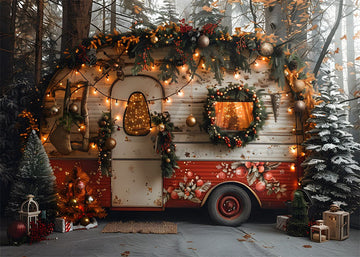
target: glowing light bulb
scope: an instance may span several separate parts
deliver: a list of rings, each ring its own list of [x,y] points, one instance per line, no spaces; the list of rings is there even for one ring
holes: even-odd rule
[[[97,89],[94,89],[93,94],[96,95],[97,93]]]
[[[75,74],[78,75],[80,73],[77,71],[75,71]]]
[[[184,65],[182,65],[181,68],[182,71],[186,71],[186,66]]]
[[[106,103],[109,103],[110,101],[110,99],[108,97],[106,100]]]
[[[290,148],[290,152],[293,154],[296,154],[297,146],[291,146]]]
[[[61,86],[64,84],[61,82],[58,84]]]
[[[258,61],[257,63],[256,61],[254,64],[255,67],[258,67],[259,65]]]
[[[92,143],[91,146],[93,149],[96,148],[96,144],[94,143]]]
[[[287,110],[289,114],[290,112],[290,115],[293,111],[291,107],[290,106]]]
[[[170,81],[166,80],[165,79],[164,84],[168,85],[170,83],[168,82]]]
[[[120,116],[118,115],[114,118],[119,121],[120,120]]]
[[[235,80],[236,79],[239,79],[240,78],[240,74],[236,72],[234,75]]]
[[[206,66],[203,62],[202,67],[204,69],[206,69]]]
[[[85,67],[85,64],[82,64],[81,67]]]
[[[295,171],[295,164],[293,162],[290,167],[291,172],[292,171]]]
[[[115,102],[116,107],[117,106],[119,105],[118,100],[115,101]]]
[[[199,57],[199,53],[197,52],[195,52],[194,55],[195,57]]]
[[[177,93],[178,96],[183,96],[184,94],[185,93],[181,90],[180,89]]]
[[[167,98],[165,99],[167,103],[171,103],[171,98]]]

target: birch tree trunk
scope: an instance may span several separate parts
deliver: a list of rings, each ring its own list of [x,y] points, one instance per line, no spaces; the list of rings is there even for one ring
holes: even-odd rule
[[[342,42],[341,38],[343,33],[342,24],[342,22],[340,22],[339,26],[335,34],[334,39],[335,49],[337,53],[334,54],[335,64],[335,69],[336,69],[335,73],[337,77],[336,80],[337,84],[343,89],[344,89],[344,78],[343,71],[344,73],[343,66],[343,50]]]
[[[273,5],[266,8],[265,11],[265,30],[266,34],[273,34],[277,36],[278,38],[278,43],[282,43],[281,39],[285,39],[287,35],[287,27],[284,22],[286,19],[286,17],[283,10],[286,8],[286,2],[285,0],[281,0],[273,3]]]
[[[116,0],[113,0],[112,4],[111,2],[111,20],[110,29],[110,33],[113,33],[116,28]]]

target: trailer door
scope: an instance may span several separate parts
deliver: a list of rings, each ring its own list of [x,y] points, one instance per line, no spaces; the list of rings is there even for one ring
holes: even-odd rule
[[[156,129],[151,129],[150,113],[158,112],[162,112],[162,101],[164,94],[161,84],[154,78],[147,76],[128,76],[123,81],[119,80],[114,83],[111,89],[111,112],[113,119],[116,119],[115,124],[120,127],[114,131],[112,136],[118,142],[112,153],[112,163],[113,175],[111,179],[112,197],[112,207],[162,207],[162,191],[163,185],[160,156],[154,151],[154,143],[156,139]]]

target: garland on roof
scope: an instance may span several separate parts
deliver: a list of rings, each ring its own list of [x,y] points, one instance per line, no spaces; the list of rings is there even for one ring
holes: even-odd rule
[[[256,59],[260,55],[268,57],[271,61],[272,75],[277,80],[282,88],[285,84],[284,73],[284,67],[287,63],[286,58],[281,47],[275,47],[271,42],[274,40],[269,39],[263,34],[258,32],[254,33],[244,32],[239,29],[236,30],[236,34],[231,36],[229,33],[220,29],[217,24],[206,24],[201,29],[195,28],[186,23],[183,19],[179,24],[173,23],[162,25],[153,30],[149,29],[135,29],[130,32],[120,33],[115,31],[114,34],[100,34],[84,40],[77,48],[70,50],[64,51],[65,56],[57,68],[67,66],[73,69],[79,69],[83,63],[91,65],[96,63],[93,49],[110,46],[119,48],[120,52],[126,54],[131,58],[134,58],[134,66],[132,70],[134,75],[143,70],[147,70],[154,65],[154,60],[151,55],[153,49],[171,46],[167,56],[161,61],[159,79],[164,80],[171,80],[171,82],[177,82],[180,66],[187,65],[191,74],[195,75],[199,65],[203,64],[214,73],[214,78],[221,84],[223,77],[223,73],[225,69],[235,71],[239,70],[250,71],[250,66]]]
[[[260,97],[262,94],[263,90],[254,91],[254,88],[250,88],[246,85],[234,84],[230,83],[228,87],[219,89],[210,88],[209,91],[206,106],[205,104],[204,121],[203,126],[209,135],[210,139],[214,144],[225,143],[230,148],[241,147],[252,141],[258,137],[257,131],[261,129],[267,116],[263,103]],[[246,129],[233,132],[229,132],[217,125],[215,106],[219,102],[252,102],[253,104],[252,116],[253,118],[250,124]]]

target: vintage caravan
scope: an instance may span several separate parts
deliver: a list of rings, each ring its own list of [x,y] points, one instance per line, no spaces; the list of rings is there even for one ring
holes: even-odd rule
[[[64,64],[51,79],[44,100],[45,117],[42,122],[41,135],[59,184],[62,184],[67,172],[77,165],[87,172],[102,206],[115,210],[137,210],[156,211],[168,208],[195,208],[207,205],[210,217],[217,223],[228,225],[237,225],[247,220],[253,207],[270,208],[284,208],[286,202],[292,199],[292,193],[298,188],[301,171],[299,167],[300,158],[301,130],[294,107],[294,96],[289,86],[280,87],[278,81],[271,77],[271,54],[245,55],[249,71],[225,69],[220,71],[224,79],[220,81],[209,67],[204,56],[205,49],[211,46],[214,38],[210,38],[210,46],[195,47],[191,56],[196,64],[196,71],[185,62],[175,65],[177,79],[164,78],[164,70],[175,68],[167,63],[172,55],[172,46],[162,45],[151,49],[151,61],[147,63],[146,50],[141,60],[145,63],[140,70],[135,70],[140,60],[128,55],[130,36],[139,45],[135,36],[130,34],[111,44],[96,42],[109,40],[106,36],[93,38],[86,50],[77,48],[76,57],[79,61],[74,65]],[[162,40],[158,31],[157,38],[148,41],[153,46]],[[225,63],[232,57],[221,56]],[[85,52],[83,60],[79,58],[81,50]],[[217,56],[213,56],[211,61],[217,62]]]

